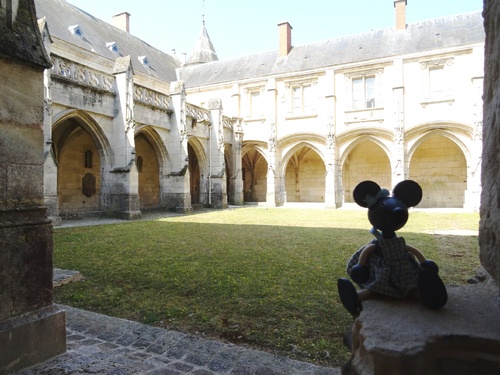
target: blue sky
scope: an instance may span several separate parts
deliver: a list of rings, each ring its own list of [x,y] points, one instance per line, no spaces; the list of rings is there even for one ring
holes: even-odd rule
[[[203,13],[207,30],[220,60],[274,50],[278,49],[278,22],[288,21],[292,27],[292,45],[299,45],[331,39],[339,36],[355,34],[373,30],[394,27],[395,19],[393,0],[147,0],[67,0],[67,2],[111,24],[112,15],[127,11],[130,15],[130,33],[169,54],[173,48],[179,54],[190,53],[194,47],[202,26]],[[484,0],[407,0],[407,23],[416,23],[424,20],[474,11],[482,10]]]

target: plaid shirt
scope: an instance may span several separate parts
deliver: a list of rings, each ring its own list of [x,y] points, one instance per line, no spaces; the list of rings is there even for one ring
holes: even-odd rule
[[[347,273],[350,274],[352,267],[358,263],[362,251],[368,246],[373,244],[378,248],[370,253],[366,264],[369,268],[369,279],[366,283],[359,285],[361,288],[392,297],[399,298],[405,298],[411,291],[417,287],[417,279],[421,268],[413,256],[407,250],[404,238],[398,237],[384,239],[380,241],[374,240],[368,244],[363,246],[353,254],[348,263],[347,268]]]

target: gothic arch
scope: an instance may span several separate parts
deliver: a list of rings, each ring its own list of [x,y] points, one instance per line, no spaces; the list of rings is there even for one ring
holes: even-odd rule
[[[266,156],[267,144],[263,142],[256,143],[250,142],[242,146],[242,168],[243,186],[244,202],[265,202],[267,194],[267,173],[269,164]]]
[[[414,141],[408,150],[406,160],[409,162],[417,148],[427,140],[433,137],[438,136],[442,136],[448,139],[457,145],[463,153],[467,161],[468,166],[470,163],[471,153],[468,147],[465,142],[454,133],[448,130],[438,129],[432,127],[428,127],[428,130],[424,133],[414,137],[413,139]],[[467,135],[472,139],[472,132]]]
[[[374,137],[368,136],[362,136],[350,143],[344,152],[340,160],[343,198],[343,202],[353,202],[352,193],[356,185],[363,180],[372,180],[376,182],[381,186],[390,188],[391,184],[391,154],[383,142]]]
[[[325,202],[325,186],[326,165],[324,156],[317,146],[307,141],[303,141],[298,143],[291,147],[283,158],[281,166],[287,198],[287,202]]]
[[[57,201],[58,209],[62,215],[78,212],[94,212],[102,210],[101,184],[105,177],[106,167],[112,163],[111,148],[103,130],[91,116],[82,110],[69,110],[60,113],[56,116],[52,129],[52,149],[57,168],[56,186],[50,190],[57,191]]]
[[[165,174],[169,174],[172,170],[167,148],[164,143],[160,136],[153,126],[143,126],[136,132],[135,137],[136,137],[142,134],[147,138],[156,155],[158,159],[157,160],[159,165],[160,171]]]
[[[466,147],[456,135],[443,130],[433,130],[419,137],[408,152],[408,164],[409,178],[416,180],[422,187],[424,194],[419,207],[431,208],[436,207],[445,207],[463,208],[465,203],[465,193],[467,189],[467,168],[470,158]]]
[[[52,139],[54,142],[54,134],[69,120],[73,120],[88,133],[96,145],[100,155],[101,160],[104,160],[105,164],[111,165],[113,161],[112,158],[111,146],[105,133],[97,122],[86,112],[82,110],[76,110],[72,109],[63,111],[53,116],[52,135]],[[56,150],[54,149],[56,159],[56,163],[58,158]],[[66,134],[66,138],[70,134]],[[53,147],[57,147],[57,145],[53,145]]]

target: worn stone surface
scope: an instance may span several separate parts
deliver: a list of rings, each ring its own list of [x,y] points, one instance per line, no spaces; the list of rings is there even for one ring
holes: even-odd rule
[[[485,57],[485,71],[483,103],[484,103],[482,170],[482,181],[480,233],[480,255],[481,263],[497,282],[500,282],[500,190],[498,184],[500,180],[500,158],[500,128],[499,124],[500,114],[500,91],[498,87],[500,76],[500,45],[498,40],[500,36],[500,25],[497,21],[500,17],[500,3],[492,0],[484,0],[484,21],[486,34]]]
[[[67,312],[67,335],[68,349],[66,353],[36,366],[18,372],[17,375],[34,375],[57,374],[64,375],[92,373],[101,374],[166,374],[177,375],[182,374],[205,375],[223,374],[256,375],[340,375],[340,370],[336,368],[329,368],[276,356],[268,353],[239,346],[211,340],[174,331],[169,331],[126,320],[111,317],[65,306],[58,306]]]
[[[43,71],[51,65],[42,43],[33,0],[5,1],[0,6],[0,80],[1,84],[0,99],[0,335],[0,374],[7,374],[64,352],[65,348],[65,314],[52,305],[52,226],[46,215],[46,209],[43,205],[43,151],[44,137],[42,128],[43,122]]]
[[[360,316],[353,325],[353,343],[352,356],[343,373],[353,375],[383,374],[428,375],[474,374],[491,375],[500,373],[500,320],[497,315],[500,308],[500,293],[490,278],[489,282],[468,286],[448,287],[449,300],[446,306],[439,310],[428,310],[415,300],[372,300],[364,302],[364,308]]]

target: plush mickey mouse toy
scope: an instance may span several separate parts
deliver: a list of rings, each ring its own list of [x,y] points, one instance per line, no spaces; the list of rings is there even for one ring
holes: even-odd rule
[[[438,274],[438,266],[432,261],[427,259],[415,248],[406,244],[404,238],[396,236],[396,231],[404,226],[408,219],[408,208],[417,205],[422,197],[422,190],[417,182],[410,180],[406,180],[396,184],[392,197],[387,189],[381,189],[379,185],[372,181],[365,181],[358,184],[353,193],[354,200],[358,205],[368,208],[368,218],[373,227],[370,231],[377,238],[363,246],[353,254],[347,265],[347,272],[353,281],[362,289],[358,293],[350,280],[343,278],[338,280],[338,289],[341,301],[346,309],[356,318],[362,309],[361,302],[369,298],[375,293],[397,298],[404,298],[409,296],[413,291],[417,290],[424,305],[432,309],[438,309],[444,306],[448,298],[446,288]]]

